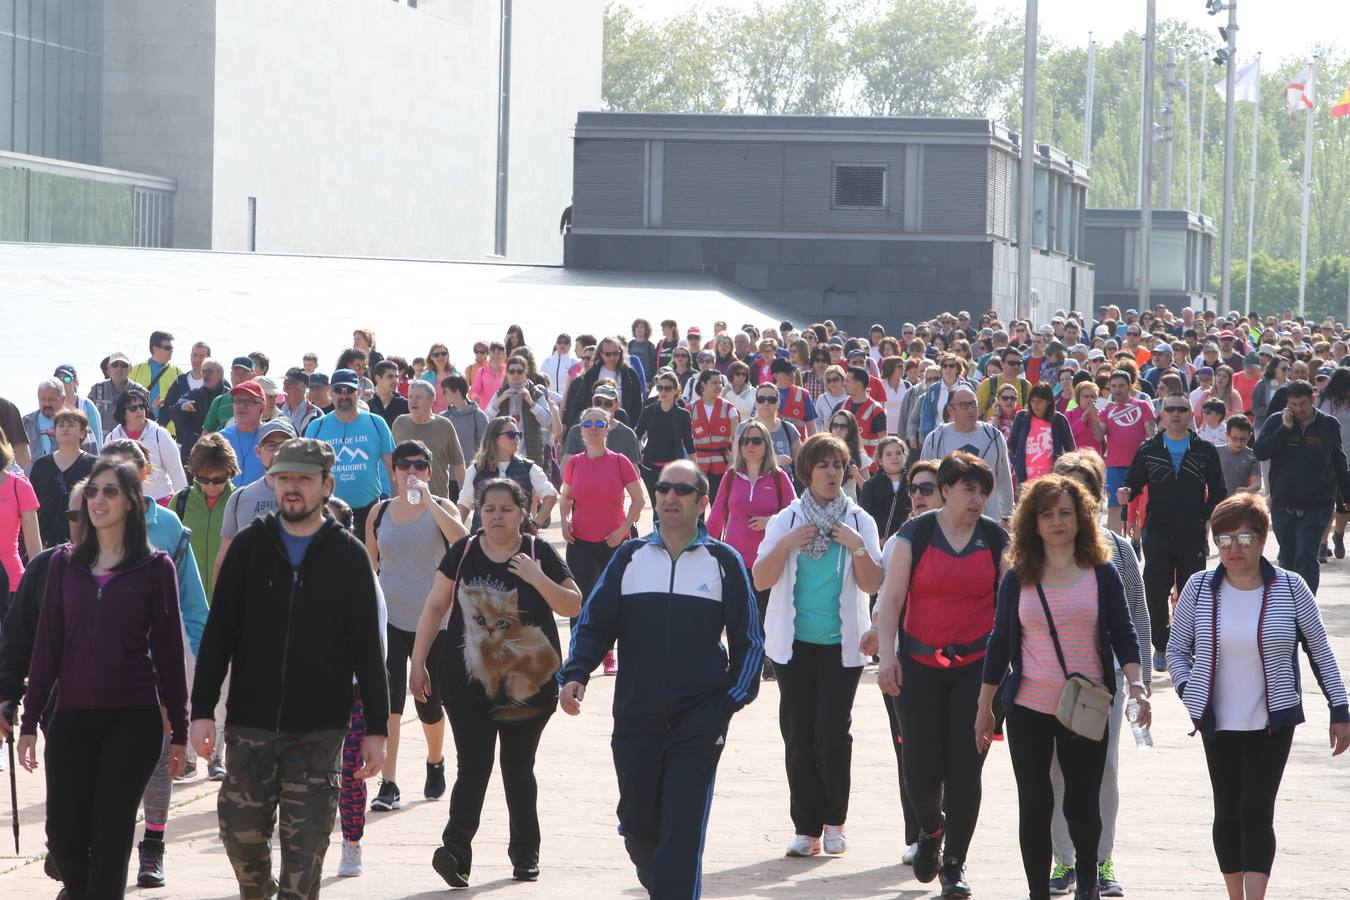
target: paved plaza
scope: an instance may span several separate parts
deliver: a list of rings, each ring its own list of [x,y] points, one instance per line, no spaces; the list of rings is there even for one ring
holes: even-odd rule
[[[703,896],[711,898],[837,898],[841,899],[937,897],[937,882],[921,886],[899,859],[904,849],[895,763],[873,670],[866,671],[854,708],[853,788],[847,830],[850,848],[844,857],[788,860],[781,854],[792,833],[774,683],[763,683],[758,699],[733,719],[720,769],[704,857]],[[556,714],[545,732],[537,764],[542,832],[541,879],[534,885],[514,883],[506,856],[507,824],[500,783],[494,774],[476,844],[472,895],[579,899],[643,897],[615,828],[616,785],[608,745],[614,679],[595,676],[580,718]],[[1121,751],[1122,804],[1114,860],[1128,897],[1185,900],[1223,896],[1210,841],[1211,805],[1202,749],[1164,675],[1155,681],[1155,751],[1137,753],[1127,732]],[[1308,722],[1298,730],[1275,816],[1279,845],[1270,898],[1350,897],[1350,829],[1344,809],[1350,786],[1350,755],[1333,760],[1327,748],[1327,707],[1305,663],[1303,681]],[[403,810],[369,814],[364,842],[364,876],[336,879],[339,835],[336,830],[325,867],[324,897],[422,898],[450,892],[429,865],[447,814],[447,798],[430,803],[420,798],[425,744],[413,717],[399,753]],[[167,888],[128,891],[145,898],[231,898],[238,892],[217,832],[216,786],[199,777],[176,786],[168,829]],[[1026,895],[1018,847],[1016,793],[1006,745],[996,744],[984,771],[984,804],[969,858],[968,877],[977,898],[1018,899]],[[17,773],[23,854],[16,858],[8,838],[1,839],[0,871],[9,896],[54,897],[59,886],[43,875],[43,781],[39,773]],[[1343,671],[1350,662],[1350,559],[1325,566],[1319,602]]]

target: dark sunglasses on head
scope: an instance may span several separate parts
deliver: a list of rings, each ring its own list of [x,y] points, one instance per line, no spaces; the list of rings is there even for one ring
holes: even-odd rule
[[[757,395],[756,402],[766,404],[775,405],[779,403],[780,399],[777,395]]]
[[[761,436],[748,436],[740,439],[740,444],[743,446],[761,446],[765,443],[765,439]]]
[[[83,493],[86,498],[92,499],[98,496],[100,491],[105,498],[112,499],[122,494],[122,490],[120,486],[113,484],[105,484],[101,486],[96,484],[91,483],[84,486]]]
[[[935,482],[925,482],[923,483],[912,483],[908,485],[908,493],[912,496],[917,494],[927,497],[933,495],[938,487]]]
[[[665,481],[656,482],[655,489],[658,494],[666,494],[672,492],[681,497],[687,497],[696,494],[702,495],[704,492],[694,485],[683,483],[672,483]]]
[[[420,472],[429,471],[430,467],[430,463],[424,459],[404,459],[397,462],[394,466],[400,471],[416,470]]]
[[[229,482],[230,478],[226,476],[209,477],[203,476],[194,476],[194,479],[197,484],[205,486],[210,485],[216,486],[225,484]]]
[[[1248,548],[1256,541],[1256,535],[1249,532],[1241,532],[1236,534],[1219,534],[1214,536],[1214,542],[1221,549],[1226,549],[1230,547],[1235,539],[1241,548]]]

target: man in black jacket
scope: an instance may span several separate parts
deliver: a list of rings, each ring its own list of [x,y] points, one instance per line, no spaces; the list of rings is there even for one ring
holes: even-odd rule
[[[208,358],[202,362],[202,385],[196,389],[190,388],[180,393],[178,381],[171,389],[159,415],[160,421],[165,424],[172,424],[175,430],[175,436],[180,446],[184,465],[186,465],[192,449],[202,432],[204,423],[212,403],[216,398],[230,390],[230,384],[225,380],[223,367],[220,362]],[[179,378],[180,383],[188,377],[186,373]]]
[[[1139,446],[1117,498],[1124,507],[1147,486],[1149,497],[1142,543],[1146,599],[1150,614],[1155,671],[1166,670],[1165,652],[1170,632],[1170,597],[1174,584],[1179,590],[1194,573],[1203,570],[1206,558],[1206,524],[1214,508],[1228,496],[1217,449],[1188,428],[1194,413],[1185,394],[1172,394],[1164,398],[1162,408],[1163,429]]]
[[[1315,595],[1319,585],[1319,563],[1318,556],[1338,492],[1341,497],[1350,497],[1350,476],[1338,421],[1315,408],[1313,387],[1306,381],[1294,380],[1281,389],[1287,403],[1280,412],[1268,416],[1254,447],[1258,460],[1270,461],[1269,489],[1273,532],[1279,544],[1279,566],[1300,573]]]
[[[361,542],[322,511],[333,490],[334,451],[326,442],[297,437],[279,447],[268,476],[275,486],[279,509],[247,526],[233,542],[221,567],[199,654],[192,696],[191,738],[201,757],[211,759],[215,743],[214,712],[227,667],[231,672],[225,738],[227,775],[218,798],[220,833],[244,897],[304,897],[318,897],[323,861],[336,815],[342,744],[349,726],[354,674],[367,709],[368,731],[361,748],[365,764],[355,775],[363,779],[379,772],[384,761],[389,693],[380,635],[375,576]],[[271,832],[279,817],[282,859],[280,886],[272,879]]]

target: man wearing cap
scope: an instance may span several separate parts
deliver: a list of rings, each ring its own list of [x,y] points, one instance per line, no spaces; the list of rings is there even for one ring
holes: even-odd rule
[[[265,375],[258,375],[254,380],[263,391],[264,399],[264,408],[261,421],[269,421],[277,416],[278,404],[282,396],[281,389],[273,379]]]
[[[605,410],[612,416],[606,434],[606,448],[627,457],[636,466],[640,466],[640,451],[638,439],[633,429],[618,419],[617,394],[612,385],[603,381],[594,389],[591,405]],[[579,423],[570,427],[561,445],[559,465],[564,468],[568,457],[585,451],[584,441],[581,434],[581,427]]]
[[[219,361],[208,358],[201,363],[202,383],[200,387],[190,390],[176,404],[176,409],[167,410],[175,429],[185,467],[194,445],[204,431],[204,423],[210,409],[215,401],[228,395],[230,388],[224,377],[224,369]]]
[[[1156,393],[1162,376],[1170,373],[1175,374],[1180,378],[1184,389],[1187,385],[1186,374],[1173,363],[1174,356],[1172,347],[1167,342],[1159,341],[1153,346],[1150,367],[1142,374],[1142,379],[1150,384]]]
[[[1223,363],[1228,365],[1236,372],[1243,368],[1245,360],[1242,352],[1236,348],[1236,336],[1233,331],[1226,329],[1219,332],[1218,338],[1219,344],[1219,356]]]
[[[285,372],[282,387],[282,396],[277,406],[277,417],[288,419],[297,434],[302,433],[312,420],[325,413],[306,397],[311,377],[301,367],[292,367]]]
[[[392,477],[392,455],[394,447],[392,433],[384,419],[358,407],[359,378],[352,369],[337,369],[330,378],[335,412],[311,421],[304,436],[323,440],[331,446],[337,458],[332,473],[336,483],[334,493],[353,508],[355,533],[364,534],[368,512],[380,498],[390,496]]]
[[[229,422],[233,415],[232,400],[228,391],[212,401],[203,422],[202,432],[212,432],[219,431]],[[230,377],[231,390],[243,384],[253,381],[256,376],[252,359],[247,356],[235,357],[232,363]]]
[[[95,446],[101,450],[103,434],[100,415],[96,406],[90,399],[79,397],[79,381],[74,366],[67,364],[60,364],[56,368],[52,376],[63,384],[63,408],[83,410],[89,421],[90,436]]]
[[[332,413],[334,409],[332,401],[330,380],[327,374],[315,372],[308,375],[308,389],[307,398],[313,405],[319,409],[321,415],[326,415]],[[305,428],[309,427],[307,422]]]
[[[231,444],[241,470],[232,480],[235,487],[242,487],[261,477],[266,473],[254,451],[260,438],[259,428],[262,423],[266,401],[263,387],[255,380],[234,386],[228,394],[232,405],[233,421],[219,432]]]
[[[153,331],[149,339],[150,359],[137,365],[129,371],[129,379],[145,388],[150,399],[151,407],[150,415],[158,419],[158,414],[170,389],[182,371],[170,362],[174,350],[173,335],[164,331]]]
[[[245,527],[224,555],[198,657],[191,704],[191,739],[199,755],[209,760],[218,747],[214,717],[226,671],[230,671],[225,735],[226,776],[217,799],[220,834],[243,897],[318,897],[324,859],[336,817],[343,744],[350,724],[354,677],[368,717],[360,751],[365,764],[354,775],[363,780],[379,772],[384,762],[389,700],[375,577],[368,557],[357,538],[324,512],[334,486],[335,453],[323,440],[291,439],[279,448],[270,471],[279,510]],[[272,835],[275,825],[282,855],[279,881],[272,876]]]
[[[397,417],[390,428],[396,445],[411,440],[421,441],[432,451],[431,468],[428,484],[433,496],[457,500],[457,493],[452,497],[451,486],[463,484],[465,476],[465,458],[455,425],[446,417],[433,413],[437,390],[430,382],[417,379],[409,383],[407,403],[409,411]]]
[[[97,408],[101,424],[103,440],[117,425],[114,416],[114,411],[118,400],[128,387],[131,364],[128,356],[119,350],[109,355],[107,365],[108,378],[93,385],[89,393],[89,398]]]

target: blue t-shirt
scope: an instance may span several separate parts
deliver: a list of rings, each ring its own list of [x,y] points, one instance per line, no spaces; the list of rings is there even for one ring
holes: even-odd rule
[[[843,589],[843,546],[833,541],[828,550],[818,559],[813,559],[804,553],[797,556],[793,598],[795,614],[794,619],[794,635],[797,640],[818,645],[837,645],[842,642],[840,604],[839,599]]]
[[[303,559],[308,547],[313,540],[314,534],[299,536],[293,535],[283,526],[278,529],[292,567],[298,567]]]
[[[220,434],[229,442],[233,449],[241,471],[231,480],[236,487],[242,487],[261,478],[267,473],[255,450],[259,440],[259,429],[249,432],[240,432],[236,424],[232,424],[221,430]]]
[[[1166,447],[1171,457],[1175,474],[1179,475],[1185,453],[1189,447],[1190,441],[1189,433],[1186,437],[1178,440],[1173,440],[1164,433],[1163,438]]]
[[[336,482],[335,493],[355,509],[364,508],[391,492],[383,457],[393,453],[394,444],[390,428],[382,417],[361,410],[351,423],[344,423],[334,413],[312,420],[306,429],[305,436],[325,441],[332,446],[337,459],[332,474]]]

